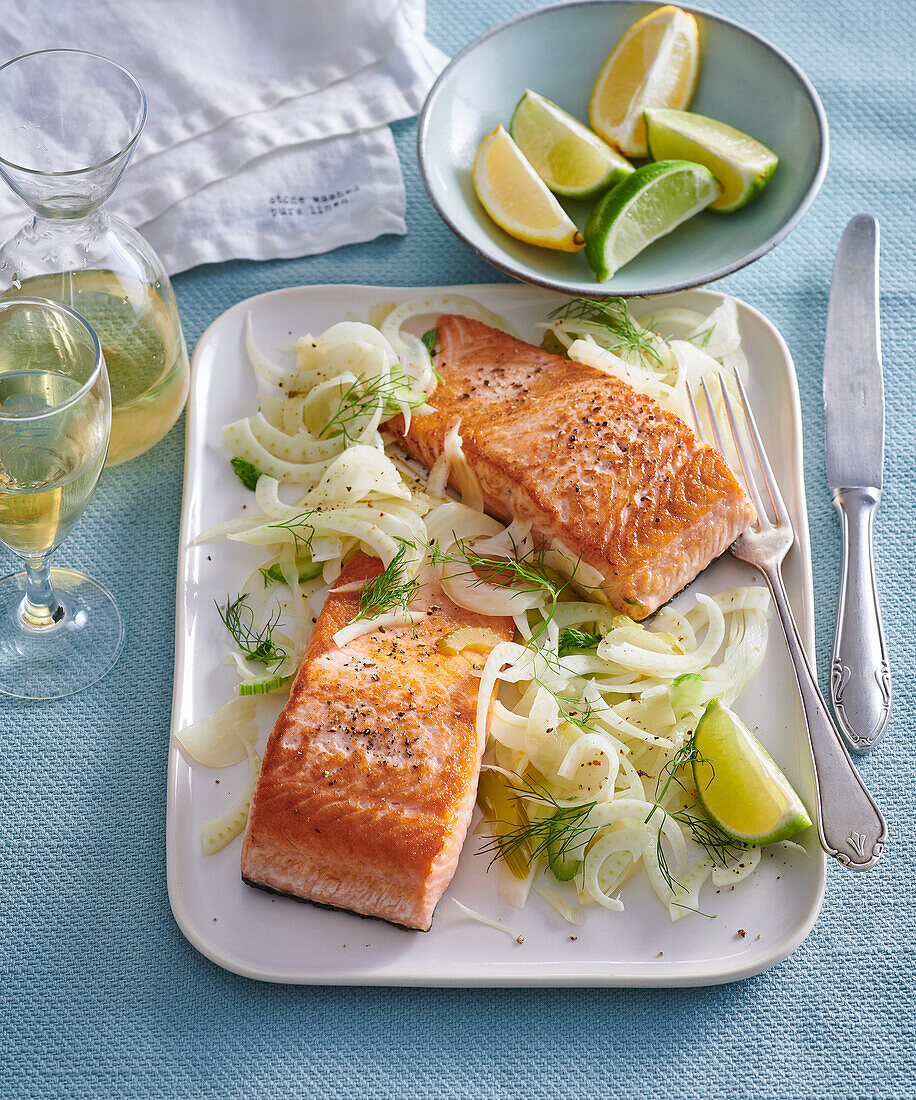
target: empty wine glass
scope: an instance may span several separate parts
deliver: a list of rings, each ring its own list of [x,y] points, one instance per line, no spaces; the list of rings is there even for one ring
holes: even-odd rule
[[[43,298],[0,299],[0,541],[19,557],[26,570],[0,578],[0,692],[24,698],[47,699],[68,695],[95,682],[111,668],[120,654],[124,637],[122,618],[113,597],[101,584],[74,570],[49,567],[52,554],[85,510],[104,465],[111,429],[111,399],[107,374],[98,336],[83,317],[61,304]]]
[[[31,209],[33,216],[0,250],[0,297],[40,296],[60,301],[84,315],[99,335],[110,381],[113,415],[108,464],[112,466],[145,452],[172,427],[184,407],[189,383],[189,364],[174,293],[162,264],[146,240],[122,220],[105,212],[104,205],[126,170],[146,120],[147,102],[141,86],[124,67],[99,55],[72,49],[53,49],[26,54],[0,66],[0,176]]]

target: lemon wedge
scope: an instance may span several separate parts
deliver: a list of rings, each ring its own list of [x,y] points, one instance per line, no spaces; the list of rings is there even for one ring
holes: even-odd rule
[[[696,84],[699,65],[699,38],[697,22],[694,15],[667,4],[636,22],[617,44],[602,69],[593,88],[589,108],[591,126],[600,136],[629,156],[646,156],[648,151],[646,127],[642,111],[651,107],[683,109],[688,106]]]
[[[760,743],[733,712],[714,698],[707,707],[698,724],[694,735],[697,757],[692,764],[699,797],[708,815],[728,835],[746,844],[761,845],[788,838],[809,827],[812,822],[803,803],[787,779]]]
[[[560,251],[573,252],[581,250],[585,244],[583,236],[527,160],[504,127],[500,125],[483,140],[476,154],[473,170],[473,181],[478,198],[492,220],[510,235],[525,242]]]

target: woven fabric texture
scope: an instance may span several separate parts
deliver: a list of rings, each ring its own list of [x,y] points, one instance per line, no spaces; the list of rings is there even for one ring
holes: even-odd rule
[[[811,935],[788,960],[758,977],[724,987],[659,991],[361,989],[275,987],[234,976],[212,964],[185,941],[169,911],[165,864],[166,773],[173,669],[174,592],[183,453],[183,420],[153,452],[105,474],[84,518],[59,552],[59,563],[85,569],[111,586],[127,619],[127,647],[115,672],[92,689],[62,702],[28,705],[0,697],[0,1096],[7,1097],[533,1097],[586,1096],[597,1091],[620,1098],[743,1100],[792,1097],[901,1098],[916,1095],[913,880],[916,875],[913,610],[916,478],[913,370],[916,339],[916,226],[911,188],[916,172],[916,75],[911,50],[916,5],[910,0],[704,0],[706,7],[744,23],[780,46],[806,70],[823,99],[831,124],[832,160],[823,191],[806,219],[775,251],[719,286],[763,310],[783,332],[797,364],[804,420],[807,491],[814,559],[818,667],[826,687],[839,569],[839,524],[829,500],[824,469],[821,365],[828,290],[835,248],[848,217],[868,209],[883,223],[882,319],[887,401],[885,493],[876,528],[876,558],[896,694],[891,730],[861,766],[890,823],[890,842],[879,868],[860,876],[831,865],[823,911]],[[388,237],[308,259],[200,267],[175,279],[189,346],[222,311],[246,296],[290,285],[341,282],[428,284],[487,282],[500,277],[446,230],[427,201],[416,170],[414,121],[394,128],[408,191],[407,237]],[[534,5],[517,0],[429,0],[429,37],[450,54],[495,23]]]

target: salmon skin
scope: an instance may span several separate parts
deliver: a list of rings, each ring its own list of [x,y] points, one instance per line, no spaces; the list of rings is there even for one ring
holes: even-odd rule
[[[485,618],[453,604],[434,581],[424,587],[421,600],[411,604],[414,625],[379,629],[337,647],[332,636],[358,615],[359,585],[381,572],[379,560],[359,555],[346,565],[320,616],[288,701],[269,738],[251,804],[241,858],[242,877],[248,884],[416,929],[429,930],[437,902],[453,877],[473,809],[483,747],[476,734],[478,675],[485,658],[480,652],[440,653],[436,642],[459,627],[485,625],[501,639],[512,639],[513,620]]]
[[[442,452],[447,431],[459,421],[465,458],[480,483],[486,510],[503,519],[531,521],[535,537],[559,548],[599,573],[602,581],[580,586],[587,594],[636,619],[645,618],[684,587],[728,547],[755,517],[753,506],[723,457],[699,439],[681,419],[619,379],[523,342],[470,318],[447,314],[438,318],[436,369],[441,379],[430,401],[436,411],[413,417],[405,437],[402,417],[389,422],[408,453],[430,467]]]

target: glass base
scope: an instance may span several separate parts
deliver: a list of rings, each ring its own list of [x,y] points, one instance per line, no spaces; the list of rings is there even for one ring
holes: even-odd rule
[[[123,648],[125,627],[115,600],[105,587],[81,573],[66,568],[50,568],[50,580],[64,613],[50,626],[32,627],[22,619],[21,610],[26,590],[26,573],[22,572],[0,578],[0,693],[27,699],[55,699],[70,695],[95,683],[114,666]]]

